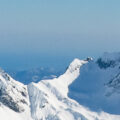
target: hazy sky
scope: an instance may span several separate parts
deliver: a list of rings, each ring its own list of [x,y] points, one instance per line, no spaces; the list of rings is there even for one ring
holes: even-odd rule
[[[47,66],[55,64],[59,64],[59,66],[67,63],[75,57],[83,58],[87,56],[93,56],[95,57],[100,55],[104,52],[109,52],[120,51],[120,0],[18,0],[20,1],[12,0],[0,0],[0,62],[0,66],[6,67],[18,67],[23,66],[28,67],[36,65],[37,66],[43,65],[43,64]]]

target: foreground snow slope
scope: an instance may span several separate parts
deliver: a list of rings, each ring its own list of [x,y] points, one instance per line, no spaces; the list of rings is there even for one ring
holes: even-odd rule
[[[14,80],[7,74],[2,71],[1,70],[0,79],[0,119],[5,120],[120,120],[120,116],[118,115],[114,115],[103,112],[93,112],[87,108],[81,105],[77,102],[74,100],[69,98],[68,95],[69,91],[69,87],[79,76],[81,72],[80,72],[82,67],[90,63],[91,59],[90,58],[86,60],[82,60],[76,59],[71,63],[66,72],[62,75],[60,77],[49,80],[43,80],[38,83],[31,83],[27,86],[24,85]]]
[[[0,119],[3,120],[31,120],[31,115],[29,107],[30,103],[29,105],[29,97],[27,89],[27,86],[23,85],[23,84],[18,82],[14,80],[6,73],[2,70],[0,70]]]

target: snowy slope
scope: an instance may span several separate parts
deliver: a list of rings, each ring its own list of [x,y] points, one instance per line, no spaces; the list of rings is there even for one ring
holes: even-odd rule
[[[0,119],[5,120],[31,120],[31,115],[29,107],[29,98],[27,90],[27,86],[23,85],[23,84],[18,82],[14,80],[6,73],[2,70],[0,70]]]
[[[108,112],[114,114],[120,114],[120,74],[120,55],[119,53],[115,53],[111,54],[106,53],[96,61],[94,61],[94,60],[83,66],[82,65],[80,75],[69,87],[69,93],[68,93],[70,98],[74,99],[79,103],[90,108],[91,109],[95,111],[99,111],[103,110],[106,112]]]
[[[31,109],[32,118],[36,120],[120,120],[120,116],[116,115],[112,115],[102,112],[102,111],[98,113],[90,111],[89,109],[82,106],[75,101],[69,98],[68,95],[68,88],[71,83],[80,75],[80,70],[81,66],[85,66],[84,65],[89,63],[89,61],[83,60],[75,59],[70,65],[65,73],[59,77],[52,80],[43,80],[38,83],[39,84],[33,83],[32,83],[28,85],[28,89],[30,97]]]
[[[64,74],[57,78],[47,80],[43,80],[38,83],[31,83],[27,86],[14,80],[7,74],[3,71],[0,72],[0,119],[5,120],[120,120],[120,115],[114,115],[106,113],[102,111],[98,112],[94,112],[77,102],[76,96],[74,100],[68,97],[69,93],[71,92],[69,86],[74,85],[74,82],[79,80],[78,79],[81,75],[84,69],[82,68],[86,68],[86,66],[93,63],[93,60],[90,58],[83,60],[75,59],[70,65],[67,70]],[[114,88],[109,87],[108,82],[105,87],[109,92],[112,89]],[[114,83],[117,79],[113,79],[110,83]],[[109,70],[112,74],[113,71]],[[119,75],[116,77],[119,78]],[[112,88],[109,90],[108,89],[108,88]],[[85,88],[88,89],[90,88]]]

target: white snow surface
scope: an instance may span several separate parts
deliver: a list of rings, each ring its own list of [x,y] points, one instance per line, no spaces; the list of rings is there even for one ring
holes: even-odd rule
[[[0,120],[120,120],[120,115],[114,115],[103,112],[94,112],[76,102],[75,100],[69,98],[68,95],[68,89],[69,85],[73,83],[78,77],[80,75],[80,71],[81,67],[82,66],[88,63],[90,61],[84,60],[75,59],[70,65],[65,73],[59,77],[49,80],[43,80],[38,83],[32,83],[27,86],[24,85],[14,80],[7,74],[3,72],[1,72],[0,77],[0,89],[2,92],[0,91],[0,96],[4,96],[3,92],[4,93],[12,97],[12,99],[21,109],[17,112],[6,105],[8,104],[2,104],[5,102],[0,102]],[[21,102],[21,100],[24,100],[28,103]]]

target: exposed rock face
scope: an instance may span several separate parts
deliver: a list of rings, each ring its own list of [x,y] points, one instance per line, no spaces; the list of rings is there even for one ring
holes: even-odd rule
[[[8,107],[16,112],[24,112],[24,107],[23,109],[20,105],[19,107],[19,104],[15,102],[11,96],[3,94],[4,95],[0,96],[0,103],[1,101],[4,105],[8,106]]]
[[[25,87],[23,84],[19,83],[18,82],[13,80],[8,74],[3,71],[1,71],[0,74],[0,102],[3,103],[3,104],[16,112],[23,112],[25,111],[24,104],[27,106],[28,104],[28,97],[26,85]]]

